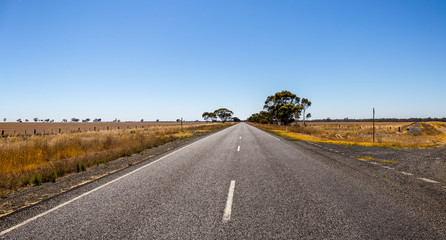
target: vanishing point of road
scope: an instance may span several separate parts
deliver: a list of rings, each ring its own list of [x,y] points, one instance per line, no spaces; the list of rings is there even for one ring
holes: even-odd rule
[[[385,169],[335,153],[313,151],[301,144],[277,137],[244,123],[240,123],[194,142],[179,149],[175,149],[146,162],[131,167],[7,216],[0,220],[0,239],[446,239],[446,208],[444,188],[425,182],[413,180],[404,175],[389,178]]]

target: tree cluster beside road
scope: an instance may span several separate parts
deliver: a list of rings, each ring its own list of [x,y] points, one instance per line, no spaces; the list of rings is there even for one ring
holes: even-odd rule
[[[303,122],[305,126],[305,119],[311,118],[311,113],[306,113],[307,109],[311,106],[311,102],[306,98],[301,98],[294,94],[289,91],[283,90],[285,91],[278,92],[273,95],[267,97],[264,104],[263,110],[258,113],[252,114],[246,121],[251,122],[266,124],[275,124],[288,125],[300,118],[303,111]]]
[[[239,118],[235,117],[232,118],[233,112],[230,110],[226,108],[220,108],[212,112],[204,112],[202,115],[203,119],[206,121],[210,121],[215,122],[217,121],[217,117],[224,123],[230,120],[232,120],[235,122],[239,122],[240,120]]]

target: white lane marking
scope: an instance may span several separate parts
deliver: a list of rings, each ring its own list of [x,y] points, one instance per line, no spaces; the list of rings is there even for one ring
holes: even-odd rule
[[[280,141],[280,139],[276,137],[269,135],[270,136],[273,138],[274,138],[279,141]]]
[[[404,175],[411,176],[414,174],[406,172],[402,171],[400,172]]]
[[[241,136],[238,138],[241,139]]]
[[[378,165],[380,165],[378,163],[374,162],[368,162],[369,164]]]
[[[419,179],[426,182],[433,183],[440,183],[437,181],[425,178],[417,178]]]
[[[382,166],[383,168],[391,170],[396,169],[391,167],[386,166]]]
[[[237,151],[240,151],[240,146],[238,146]]]
[[[82,194],[70,200],[55,207],[35,216],[24,221],[23,222],[16,225],[1,232],[0,231],[0,236],[4,235],[9,232],[14,230],[29,223],[58,209],[75,201],[96,191],[101,189],[117,181],[130,175],[156,163],[161,160],[166,158],[180,151],[200,142],[212,136],[216,136],[213,134],[211,135],[206,137],[196,142],[190,144],[181,148],[162,157],[148,164],[134,170],[124,175],[104,184],[100,186]],[[221,133],[223,132],[219,132],[217,133]]]
[[[230,221],[232,210],[233,197],[234,193],[235,185],[235,180],[231,180],[231,181],[228,193],[226,205],[222,219],[223,223]]]

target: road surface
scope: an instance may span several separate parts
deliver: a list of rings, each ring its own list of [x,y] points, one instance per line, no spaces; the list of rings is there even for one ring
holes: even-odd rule
[[[181,148],[173,150],[151,161],[134,166],[122,171],[0,219],[0,239],[209,239],[445,239],[446,217],[445,189],[443,183],[422,181],[417,178],[347,157],[340,153],[313,149],[311,144],[288,141],[260,130],[244,123],[240,123]]]

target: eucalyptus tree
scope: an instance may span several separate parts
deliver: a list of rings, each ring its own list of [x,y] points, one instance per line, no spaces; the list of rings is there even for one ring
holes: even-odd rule
[[[231,118],[233,114],[234,113],[230,110],[226,108],[222,108],[215,110],[214,113],[216,116],[220,118],[223,123],[231,119]]]
[[[304,126],[306,126],[305,121],[306,117],[308,118],[312,116],[311,115],[309,112],[307,115],[305,113],[307,108],[308,109],[311,105],[313,103],[306,98],[302,98],[301,104],[303,113],[303,122]],[[308,116],[309,114],[309,117]]]
[[[300,98],[294,94],[285,90],[281,92],[278,92],[274,95],[268,96],[265,102],[264,109],[270,114],[272,122],[277,122],[282,124],[287,125],[294,121],[296,119],[298,119],[302,110],[302,107],[300,103]]]

